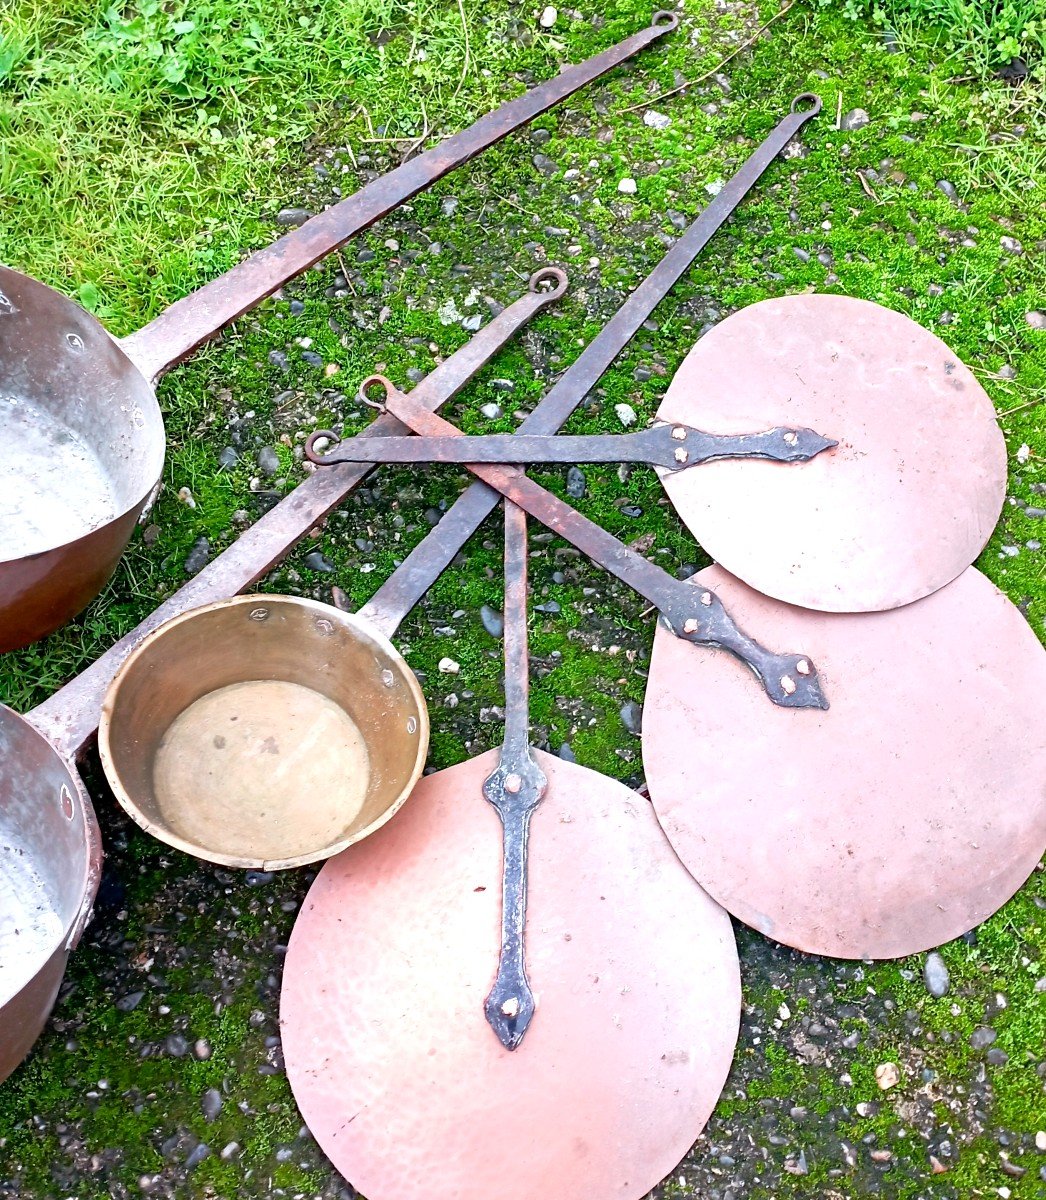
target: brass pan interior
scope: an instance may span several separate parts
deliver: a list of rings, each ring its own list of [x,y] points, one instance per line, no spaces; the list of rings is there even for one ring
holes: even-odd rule
[[[388,640],[361,619],[315,601],[291,597],[248,595],[198,608],[169,621],[146,638],[121,667],[106,697],[98,733],[102,764],[120,803],[142,827],[167,843],[205,859],[232,866],[280,869],[322,859],[362,838],[388,820],[403,803],[423,769],[428,743],[428,713],[416,678]]]

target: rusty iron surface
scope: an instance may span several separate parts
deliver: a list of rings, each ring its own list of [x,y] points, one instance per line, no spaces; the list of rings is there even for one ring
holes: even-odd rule
[[[645,280],[628,296],[616,313],[563,374],[520,426],[523,434],[555,434],[646,321],[777,156],[799,132],[804,124],[820,111],[820,98],[808,93],[793,100],[792,111],[784,117],[679,238]],[[388,603],[409,609],[418,598],[406,594],[406,581],[412,576],[421,586],[444,570],[497,505],[500,493],[477,479],[440,519],[440,540],[426,538],[405,560],[411,567],[410,574],[397,573],[397,595],[388,598],[380,589],[378,607]]]
[[[657,415],[663,420],[696,423],[715,432],[781,422],[811,425],[840,445],[795,472],[768,463],[736,460],[711,463],[703,471],[663,475],[665,489],[684,522],[713,559],[763,593],[794,604],[829,611],[868,611],[897,607],[919,599],[952,580],[976,559],[996,524],[1005,496],[1007,449],[990,400],[975,377],[939,339],[903,315],[867,301],[842,296],[809,294],[761,301],[727,318],[700,340],[675,375]]]
[[[326,864],[304,901],[288,947],[281,996],[281,1034],[291,1088],[307,1124],[338,1170],[369,1200],[593,1200],[639,1200],[688,1153],[717,1101],[729,1068],[739,1027],[740,985],[736,950],[729,920],[685,871],[667,844],[648,803],[614,780],[540,752],[534,756],[548,779],[547,796],[532,818],[527,936],[528,970],[539,1010],[520,1048],[509,1053],[489,1031],[483,1010],[494,967],[491,950],[499,940],[502,855],[500,822],[480,794],[499,757],[495,751],[423,779],[395,821]]]
[[[309,436],[304,447],[306,458],[318,465],[327,466],[342,462],[545,464],[602,463],[643,463],[677,471],[721,458],[760,458],[778,462],[804,462],[836,444],[807,428],[778,427],[752,434],[712,434],[680,424],[658,423],[644,430],[621,434],[553,435],[506,434],[388,438],[379,445],[362,438],[338,439],[333,430],[317,430]],[[316,444],[322,439],[338,443],[333,449],[319,451]],[[372,376],[363,387],[385,381],[382,376]]]
[[[383,175],[226,272],[223,276],[175,303],[140,330],[123,340],[124,351],[150,379],[189,355],[192,350],[287,282],[431,184],[679,26],[676,13],[654,13],[651,25],[581,64],[575,65],[480,118],[473,125]]]
[[[815,664],[806,653],[777,654],[768,650],[738,626],[713,591],[676,579],[526,476],[520,468],[487,464],[466,464],[472,473],[564,538],[657,606],[677,637],[727,649],[756,675],[773,704],[790,708],[829,707]],[[404,604],[412,605],[418,588],[430,586],[425,576],[416,576],[409,557],[360,611],[403,611]],[[386,393],[388,409],[421,434],[452,436],[456,427],[389,386]]]
[[[787,713],[766,706],[757,687],[715,651],[683,643],[659,629],[655,638],[643,720],[643,760],[652,802],[668,838],[697,880],[735,916],[770,938],[809,953],[845,958],[893,958],[936,947],[980,924],[1012,896],[1038,864],[1046,846],[1046,724],[1034,718],[1046,693],[1046,652],[1016,607],[973,567],[934,594],[903,608],[872,614],[824,614],[769,599],[715,567],[698,573],[700,583],[715,587],[753,634],[801,642],[815,655],[832,698],[831,710]]]
[[[104,694],[121,663],[146,635],[170,618],[199,605],[233,596],[258,580],[338,504],[373,470],[372,466],[346,464],[325,472],[314,472],[168,600],[77,677],[28,715],[59,751],[73,758],[80,753],[96,733]],[[462,388],[510,339],[536,315],[563,294],[567,284],[564,272],[546,267],[531,278],[529,290],[425,378],[410,393],[428,408],[437,408]],[[381,415],[367,430],[372,437],[404,433],[405,427],[389,415]]]

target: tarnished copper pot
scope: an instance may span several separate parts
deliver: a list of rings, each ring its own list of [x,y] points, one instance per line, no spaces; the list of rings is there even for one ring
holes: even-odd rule
[[[418,680],[386,636],[366,620],[310,599],[256,594],[204,606],[172,619],[143,640],[116,674],[103,706],[98,737],[100,759],[119,802],[141,827],[171,845],[207,860],[241,868],[283,869],[329,857],[378,829],[402,806],[423,771],[428,746],[429,718]]]
[[[0,1082],[13,1071],[39,1035],[54,1004],[69,953],[76,947],[89,916],[101,873],[101,843],[95,815],[77,774],[27,720],[0,704],[0,1038]]]
[[[161,413],[151,383],[95,318],[58,292],[20,273],[0,266],[0,653],[27,644],[48,634],[82,610],[103,589],[124,550],[138,518],[161,476],[165,444]]]

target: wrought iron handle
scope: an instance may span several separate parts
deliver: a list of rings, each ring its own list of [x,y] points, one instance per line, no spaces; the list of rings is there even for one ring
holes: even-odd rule
[[[793,100],[792,111],[780,121],[669,250],[647,278],[627,298],[617,312],[561,376],[521,426],[521,433],[555,434],[619,354],[777,156],[822,106],[817,96],[806,94]],[[499,493],[477,480],[456,500],[430,536],[413,549],[389,586],[383,585],[361,609],[361,615],[379,617],[389,609],[409,611],[432,579],[445,569],[498,503]]]
[[[658,607],[675,634],[696,643],[724,648],[750,667],[773,702],[782,707],[827,709],[828,703],[809,655],[772,653],[738,628],[714,592],[675,578],[621,543],[618,539],[530,479],[517,467],[467,464],[470,471],[641,594]],[[394,391],[387,396],[387,408],[420,434],[453,436],[454,425],[414,404],[410,396]]]
[[[147,378],[154,379],[190,354],[199,345],[287,282],[428,186],[677,27],[680,19],[673,13],[655,13],[651,24],[596,56],[569,68],[483,116],[471,126],[407,161],[230,269],[222,276],[176,302],[142,328],[121,341],[122,348]]]
[[[483,796],[496,809],[503,828],[502,937],[497,976],[483,1008],[488,1022],[505,1048],[512,1051],[520,1045],[535,1012],[535,1000],[526,974],[525,953],[529,830],[531,815],[544,796],[548,779],[531,755],[529,743],[529,668],[527,634],[526,514],[510,501],[505,502],[505,627],[504,638],[506,721],[505,737],[498,766],[483,784]]]
[[[677,471],[720,458],[759,458],[784,463],[805,462],[838,443],[806,428],[777,427],[755,434],[713,434],[679,424],[658,423],[647,429],[630,433],[590,435],[545,435],[509,434],[387,438],[378,444],[361,437],[339,440],[332,430],[317,430],[305,442],[305,455],[318,466],[345,462],[452,463],[643,463]],[[362,387],[385,381],[381,376],[372,376]],[[320,440],[336,444],[333,449],[318,449]]]

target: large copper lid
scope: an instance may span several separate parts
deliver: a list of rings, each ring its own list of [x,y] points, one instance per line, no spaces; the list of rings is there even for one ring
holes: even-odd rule
[[[975,559],[995,527],[1004,498],[1007,453],[991,402],[976,379],[943,342],[905,316],[869,302],[842,296],[806,294],[759,302],[732,315],[705,335],[678,369],[657,416],[722,434],[780,425],[808,426],[840,445],[804,464],[785,465],[759,460],[725,460],[662,476],[665,489],[685,523],[712,558],[759,591],[790,603],[837,613],[889,609],[923,597],[953,579]]]
[[[700,883],[735,916],[774,939],[804,951],[847,958],[900,956],[938,945],[970,929],[998,909],[1034,870],[1046,847],[1046,726],[1041,715],[1046,686],[1046,653],[1018,610],[974,567],[933,595],[893,612],[859,615],[820,614],[769,600],[715,566],[699,574],[754,636],[805,647],[815,659],[831,701],[829,710],[786,710],[767,705],[758,681],[739,672],[730,656],[682,641],[660,627],[655,638],[643,723],[643,757],[652,801],[672,845]]]
[[[496,750],[422,780],[405,808],[385,828],[326,863],[309,893],[289,943],[281,1003],[281,1026],[289,1079],[305,1120],[332,1162],[368,1200],[611,1200],[639,1200],[684,1158],[712,1110],[730,1067],[739,1021],[741,987],[729,917],[693,881],[670,849],[648,803],[622,785],[584,768],[536,752],[550,785],[531,827],[526,959],[538,1013],[518,1050],[505,1050],[485,1021],[484,1002],[494,977],[500,940],[501,825],[481,790],[499,758]]]

